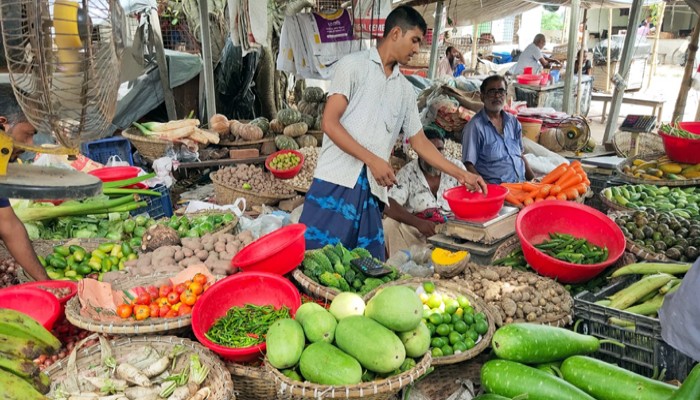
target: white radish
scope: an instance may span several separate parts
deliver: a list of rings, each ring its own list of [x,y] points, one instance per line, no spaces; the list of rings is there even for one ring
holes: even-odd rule
[[[196,392],[194,396],[191,397],[187,400],[203,400],[207,399],[211,392],[210,388],[206,387],[203,387]]]
[[[124,391],[124,395],[130,400],[155,400],[159,399],[159,395],[160,389],[156,387],[148,388],[141,387],[135,386],[137,387],[129,387]]]
[[[166,371],[170,363],[170,359],[168,356],[164,356],[159,359],[145,368],[141,370],[141,373],[147,377],[150,378],[157,376]]]
[[[138,369],[131,365],[126,363],[122,363],[116,367],[116,375],[118,378],[126,380],[128,382],[144,387],[151,387],[152,383],[149,378],[142,373]]]
[[[187,400],[193,395],[196,390],[196,386],[192,387],[194,386],[187,384],[174,389],[176,390],[169,396],[167,400]]]
[[[83,378],[97,389],[104,393],[113,392],[123,392],[128,386],[127,380],[117,379],[113,379],[101,377],[84,377]]]

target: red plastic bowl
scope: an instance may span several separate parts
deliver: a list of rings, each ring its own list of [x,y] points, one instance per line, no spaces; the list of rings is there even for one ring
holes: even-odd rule
[[[502,186],[494,184],[487,184],[488,193],[486,197],[480,193],[468,191],[465,186],[460,186],[446,190],[443,195],[451,209],[457,218],[465,220],[476,221],[487,220],[496,216],[503,206],[508,189]]]
[[[516,231],[520,240],[525,259],[539,274],[552,278],[564,283],[576,283],[588,281],[618,260],[623,254],[625,247],[625,237],[619,227],[609,218],[604,214],[590,207],[576,203],[558,200],[535,203],[520,211],[516,220]],[[584,265],[571,263],[554,258],[539,250],[533,246],[539,244],[548,239],[551,232],[563,233],[586,239],[591,243],[598,246],[608,248],[609,256],[607,260],[601,263]]]
[[[226,360],[236,362],[247,362],[254,361],[262,357],[266,347],[265,343],[245,348],[232,348],[216,344],[207,339],[205,334],[217,319],[225,315],[229,309],[235,306],[241,307],[246,304],[263,305],[271,305],[277,308],[288,306],[292,317],[301,304],[301,296],[296,287],[288,280],[275,274],[260,272],[242,272],[226,278],[211,286],[196,302],[192,312],[192,329],[199,342]]]
[[[297,175],[301,169],[304,162],[304,158],[303,154],[298,151],[294,150],[281,150],[271,154],[266,158],[265,162],[265,166],[273,175],[279,179],[290,179]],[[272,168],[270,164],[275,157],[282,154],[286,154],[288,153],[292,153],[298,156],[300,159],[299,163],[293,168],[286,170],[279,170]]]
[[[659,131],[666,152],[669,158],[676,162],[694,164],[700,163],[700,122],[680,122],[678,127],[691,133],[699,135],[698,139],[688,139],[671,136]]]
[[[62,307],[56,297],[49,292],[37,288],[19,287],[14,286],[0,290],[0,308],[7,308],[22,312],[28,315],[37,321],[48,330],[51,331],[55,322],[61,314]]]
[[[542,80],[542,76],[540,75],[528,74],[530,75],[522,74],[517,76],[517,79],[518,83],[528,85],[539,85],[540,81]]]
[[[117,166],[115,167],[105,167],[93,170],[88,173],[98,178],[104,182],[108,182],[121,180],[134,178],[137,177],[140,171],[140,168],[131,166]]]
[[[13,287],[26,288],[34,288],[43,290],[52,293],[44,288],[57,289],[68,288],[71,290],[70,293],[63,297],[57,298],[61,306],[65,306],[65,305],[71,298],[77,294],[78,284],[72,281],[56,280],[51,280],[47,281],[39,281],[29,282],[20,284]]]
[[[292,224],[280,228],[275,231],[263,236],[246,246],[234,256],[231,262],[233,267],[249,272],[265,272],[283,275],[293,270],[303,261],[305,249],[305,240],[304,236],[306,229],[305,224]]]

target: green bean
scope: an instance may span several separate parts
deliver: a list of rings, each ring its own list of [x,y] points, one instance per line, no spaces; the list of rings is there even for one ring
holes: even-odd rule
[[[242,307],[233,307],[227,311],[226,315],[218,319],[206,333],[205,336],[211,341],[217,344],[229,347],[238,348],[249,347],[257,345],[264,342],[267,331],[272,324],[279,319],[290,317],[289,309],[286,306],[276,310],[273,306],[269,305],[260,306],[251,304],[247,304]]]
[[[608,250],[589,243],[585,238],[578,238],[569,234],[553,233],[549,233],[550,239],[536,245],[535,247],[552,257],[575,264],[593,264],[605,261],[608,257]]]

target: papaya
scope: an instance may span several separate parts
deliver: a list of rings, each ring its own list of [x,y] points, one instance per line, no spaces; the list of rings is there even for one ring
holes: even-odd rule
[[[667,164],[662,164],[658,166],[658,169],[668,174],[677,174],[681,172],[683,168],[679,164],[675,163],[665,163]]]
[[[329,343],[333,342],[335,335],[335,331],[337,323],[336,318],[331,313],[324,309],[323,310],[314,312],[304,317],[302,325],[304,333],[309,342],[314,343],[320,341],[324,341]]]
[[[304,319],[311,314],[316,312],[326,310],[322,306],[316,303],[312,302],[308,302],[301,305],[297,310],[295,314],[295,320],[301,324],[303,324]]]
[[[422,319],[423,307],[421,300],[417,294],[412,288],[405,286],[390,286],[382,289],[368,301],[365,310],[365,316],[366,316],[378,322],[387,328],[399,332],[403,332],[410,331],[416,328]]]
[[[338,347],[359,361],[363,367],[374,372],[382,374],[389,373],[400,368],[406,356],[404,345],[396,334],[381,324],[372,319],[365,316],[349,316],[339,321],[335,333],[335,340]]]
[[[298,363],[304,349],[305,341],[304,332],[301,325],[293,319],[286,318],[279,320],[272,324],[268,330],[266,337],[266,350],[269,363],[274,367],[280,369],[290,368]]]
[[[700,178],[700,171],[694,171],[683,174],[683,176],[689,179],[696,179]]]
[[[322,341],[309,345],[302,353],[299,364],[299,368],[302,375],[305,379],[313,383],[324,385],[353,385],[361,382],[362,372],[362,368],[360,364],[357,360],[333,345]]]

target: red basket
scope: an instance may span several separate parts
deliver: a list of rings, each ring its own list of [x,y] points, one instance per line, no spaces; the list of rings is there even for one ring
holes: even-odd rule
[[[668,157],[674,161],[683,163],[696,164],[700,163],[700,122],[678,122],[678,127],[694,134],[698,135],[698,139],[687,139],[669,135],[668,135],[659,130],[659,134],[662,138],[663,144]]]
[[[590,207],[576,203],[558,200],[556,201],[547,201],[533,204],[520,211],[516,220],[516,231],[520,240],[525,259],[539,274],[556,279],[564,283],[575,283],[584,282],[591,279],[618,260],[622,255],[625,249],[625,237],[619,227],[609,218],[604,214]],[[550,256],[533,246],[547,240],[552,232],[568,234],[585,239],[596,246],[608,248],[609,255],[607,261],[597,264],[575,264],[560,260]]]
[[[265,165],[266,169],[270,171],[273,175],[279,179],[290,179],[297,175],[300,171],[302,167],[304,162],[304,158],[303,154],[298,151],[294,150],[281,150],[271,154],[267,157],[265,161]],[[282,154],[286,154],[288,153],[292,153],[298,156],[300,160],[298,164],[294,167],[290,169],[286,170],[279,170],[272,168],[270,164],[275,157]]]
[[[482,193],[468,191],[465,186],[460,186],[446,190],[442,195],[447,201],[450,208],[458,219],[473,221],[483,221],[488,220],[496,216],[503,206],[508,189],[502,186],[493,184],[487,184],[488,193],[485,197]]]
[[[11,287],[0,290],[0,308],[9,308],[26,314],[34,319],[42,325],[48,330],[51,331],[55,322],[60,315],[63,308],[59,303],[58,299],[51,293],[37,288],[17,287]]]
[[[291,224],[278,229],[259,238],[245,247],[233,257],[231,262],[232,266],[247,272],[265,272],[283,275],[293,270],[303,261],[305,249],[305,238],[306,226],[302,224]]]

